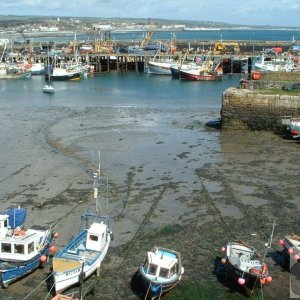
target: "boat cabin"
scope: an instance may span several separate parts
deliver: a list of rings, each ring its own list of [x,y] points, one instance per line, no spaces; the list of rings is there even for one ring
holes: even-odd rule
[[[167,280],[177,273],[179,268],[178,263],[178,259],[175,253],[168,252],[161,250],[157,250],[159,251],[152,252],[148,252],[148,255],[146,261],[144,265],[144,269],[146,274],[163,280]]]
[[[104,245],[106,244],[107,240],[107,227],[105,223],[104,222],[98,223],[94,222],[90,227],[87,232],[86,249],[88,250],[97,251],[101,251]]]
[[[26,261],[32,258],[38,254],[38,248],[40,240],[41,240],[46,232],[29,229],[26,231],[22,229],[13,229],[9,227],[9,215],[3,214],[5,215],[0,215],[0,260],[7,261]]]

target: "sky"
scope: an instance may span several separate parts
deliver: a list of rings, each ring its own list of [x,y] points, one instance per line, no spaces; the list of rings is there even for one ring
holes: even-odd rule
[[[208,0],[204,1],[198,0],[99,0],[70,0],[72,1],[60,0],[0,0],[0,15],[33,15],[56,16],[83,17],[91,17],[112,18],[116,17],[125,18],[159,18],[171,20],[185,20],[206,21],[221,22],[233,24],[248,25],[264,25],[288,27],[300,27],[300,0],[251,0],[247,1],[239,0]]]

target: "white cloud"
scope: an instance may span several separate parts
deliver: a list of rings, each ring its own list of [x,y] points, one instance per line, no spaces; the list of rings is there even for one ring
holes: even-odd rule
[[[0,0],[0,14],[15,14],[22,15],[29,14],[64,16],[107,17],[155,18],[186,20],[192,20],[222,22],[237,24],[262,25],[266,24],[273,25],[281,25],[300,26],[298,19],[300,12],[300,4],[299,0],[254,0],[250,1],[230,0],[211,0],[206,2],[197,0],[150,0],[146,1],[136,0],[79,0],[66,1],[58,0],[49,1],[41,0],[13,0],[15,1]]]

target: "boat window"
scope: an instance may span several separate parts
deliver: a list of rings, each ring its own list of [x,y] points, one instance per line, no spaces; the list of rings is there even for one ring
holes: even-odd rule
[[[171,277],[176,273],[177,265],[176,263],[170,270],[170,274],[169,277]]]
[[[25,253],[25,248],[23,244],[15,244],[14,247],[14,253],[23,254]]]
[[[90,235],[89,238],[89,240],[94,241],[96,241],[97,243],[98,239],[98,236],[94,235]]]
[[[7,228],[8,226],[8,222],[7,218],[4,222],[4,228]]]
[[[146,259],[144,263],[144,270],[148,270],[149,264],[148,259]]]
[[[11,244],[9,243],[2,243],[1,246],[1,252],[4,253],[11,253]]]
[[[152,275],[156,275],[157,269],[157,265],[153,264],[150,263],[149,266],[148,270],[148,274]]]
[[[167,269],[162,267],[160,268],[159,277],[165,278],[168,278],[169,269]]]
[[[28,254],[32,253],[34,250],[34,241],[28,244]]]

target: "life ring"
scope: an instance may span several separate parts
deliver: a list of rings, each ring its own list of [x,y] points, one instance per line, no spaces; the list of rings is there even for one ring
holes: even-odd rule
[[[261,76],[260,72],[253,72],[252,75],[252,79],[254,80],[258,80],[262,77]]]

